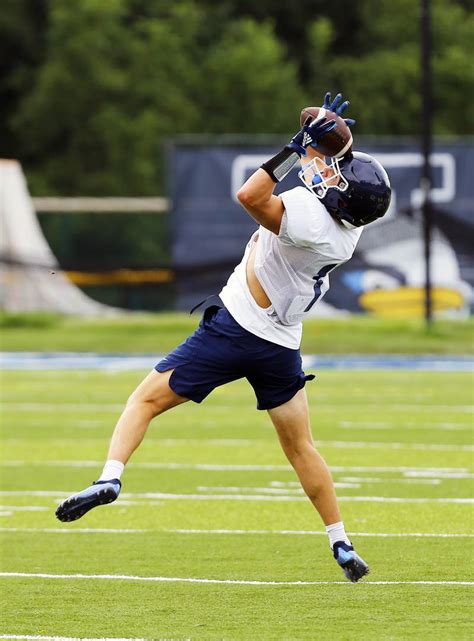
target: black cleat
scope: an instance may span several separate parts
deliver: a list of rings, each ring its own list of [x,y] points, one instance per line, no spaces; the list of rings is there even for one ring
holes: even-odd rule
[[[91,509],[97,506],[107,504],[116,500],[119,495],[121,487],[121,482],[117,479],[102,481],[96,481],[89,487],[78,493],[71,496],[63,501],[56,510],[56,516],[60,521],[65,522],[73,521],[79,519]]]
[[[369,573],[369,568],[366,562],[355,552],[353,547],[341,541],[337,541],[333,547],[333,551],[334,557],[340,566],[342,568],[347,579],[353,582],[358,582],[361,578]]]

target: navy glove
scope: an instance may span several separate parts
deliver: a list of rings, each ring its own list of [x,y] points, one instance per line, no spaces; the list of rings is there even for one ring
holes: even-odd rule
[[[305,156],[307,147],[317,148],[318,142],[330,131],[336,127],[336,121],[323,118],[315,121],[310,115],[305,122],[301,130],[295,135],[286,147],[296,152],[300,156]]]
[[[331,93],[327,92],[325,96],[324,101],[323,107],[328,110],[342,117],[343,111],[350,105],[349,101],[345,101],[341,104],[339,104],[342,99],[342,94],[339,92],[331,103]],[[343,119],[347,125],[351,126],[355,124],[356,120],[349,118]]]

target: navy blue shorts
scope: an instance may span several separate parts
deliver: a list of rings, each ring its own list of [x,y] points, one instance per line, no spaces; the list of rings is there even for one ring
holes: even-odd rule
[[[254,390],[257,400],[257,408],[262,410],[274,408],[290,400],[313,376],[306,376],[302,370],[302,363],[300,351],[287,348],[265,340],[247,331],[236,322],[226,308],[215,306],[206,308],[197,330],[173,351],[160,361],[155,367],[158,373],[174,369],[169,382],[170,387],[176,394],[199,403],[216,387],[241,378],[247,378]]]

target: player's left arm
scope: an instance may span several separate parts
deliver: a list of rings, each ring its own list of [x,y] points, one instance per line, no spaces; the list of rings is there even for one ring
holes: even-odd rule
[[[289,172],[302,156],[306,155],[308,146],[315,149],[319,140],[336,126],[335,121],[324,118],[317,121],[310,118],[304,123],[302,128],[278,154],[263,164],[244,184],[237,193],[237,198],[246,210],[258,223],[276,234],[279,232],[284,211],[284,206],[280,197],[273,194],[274,188]]]

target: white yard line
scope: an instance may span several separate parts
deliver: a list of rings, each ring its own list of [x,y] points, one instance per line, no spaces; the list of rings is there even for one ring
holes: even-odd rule
[[[61,528],[16,528],[0,527],[0,532],[9,532],[14,533],[21,532],[57,534],[135,534],[152,533],[156,535],[164,533],[200,535],[266,535],[327,536],[326,531],[286,530],[254,530],[232,529],[167,529],[163,530],[143,529],[118,529],[96,528],[69,528],[65,526]],[[408,532],[386,533],[362,532],[350,532],[353,537],[384,538],[462,538],[474,538],[474,534],[468,533],[432,533]]]
[[[304,586],[327,585],[353,585],[347,581],[270,581],[248,580],[218,579],[179,577],[147,576],[95,574],[66,574],[32,573],[1,572],[0,577],[9,578],[34,578],[60,580],[113,580],[174,583],[189,583],[233,585],[278,586]],[[474,586],[474,581],[363,581],[360,585],[415,585],[438,586],[456,585],[461,586]]]
[[[79,461],[60,461],[56,460],[50,461],[36,461],[12,460],[6,460],[0,462],[1,467],[21,467],[25,466],[46,467],[69,467],[73,468],[78,467],[82,468],[91,467],[97,467],[102,464],[98,461],[87,460]]]
[[[129,493],[123,492],[121,498],[135,500],[135,506],[144,505],[142,501],[135,499],[180,500],[219,501],[273,501],[296,502],[305,502],[309,499],[304,496],[278,496],[235,494],[187,494],[152,492],[140,493]],[[474,499],[468,498],[439,497],[435,498],[427,497],[396,497],[374,496],[341,496],[337,498],[341,502],[397,503],[435,503],[470,504],[474,503]],[[37,490],[33,491],[0,491],[0,496],[36,496],[53,497],[57,499],[61,499],[70,495],[72,491],[48,491]],[[111,507],[120,506],[120,500],[110,506]],[[133,501],[128,501],[128,505],[133,505]]]
[[[418,479],[416,478],[398,478],[364,477],[341,477],[339,482],[350,484],[352,483],[361,485],[366,484],[388,483],[403,484],[435,485],[441,485],[441,479],[423,478]]]
[[[423,424],[400,422],[395,423],[385,422],[372,422],[366,421],[362,422],[350,421],[341,421],[338,426],[340,429],[363,430],[378,430],[376,429],[387,430],[396,429],[396,431],[418,429],[426,430],[463,431],[472,431],[472,423],[456,423],[446,422]]]
[[[53,641],[147,641],[147,639],[141,638],[117,638],[103,637],[97,638],[73,637],[51,636],[29,635],[4,634],[0,635],[0,639],[24,640]]]
[[[474,474],[462,470],[450,472],[444,472],[441,470],[435,475],[441,479],[470,479],[474,478]],[[403,472],[405,477],[414,478],[424,478],[434,476],[434,475],[428,471],[420,469],[421,470],[415,470]]]
[[[419,412],[421,413],[429,411],[437,412],[441,411],[467,413],[471,414],[474,410],[474,405],[464,405],[432,404],[426,403],[420,404],[407,404],[402,402],[393,404],[375,403],[368,403],[362,400],[360,404],[354,404],[348,405],[344,404],[344,410],[352,411],[357,410],[365,411],[374,409],[378,411],[383,411],[388,410],[402,413],[407,412]],[[318,408],[319,413],[326,411],[333,412],[340,411],[341,406],[335,402],[330,404],[321,404]]]
[[[442,503],[465,504],[474,504],[474,498],[452,498],[440,497],[436,498],[426,497],[395,497],[373,496],[343,496],[338,498],[339,501],[345,501],[349,502],[353,501],[357,502],[406,503]]]
[[[101,403],[94,404],[90,403],[43,403],[39,402],[31,403],[17,403],[7,402],[2,404],[2,411],[25,412],[46,412],[50,413],[65,412],[88,412],[101,413],[121,411],[125,408],[123,404]]]
[[[325,531],[286,530],[242,530],[216,529],[212,530],[200,529],[171,529],[166,532],[185,534],[215,534],[244,535],[248,534],[255,535],[299,535],[322,536],[328,536]],[[417,538],[421,537],[432,538],[474,538],[474,534],[427,533],[378,533],[356,532],[351,532],[351,536],[377,538],[399,538],[412,537]]]
[[[36,402],[32,403],[16,402],[4,402],[2,405],[4,411],[39,412],[65,412],[90,411],[97,412],[122,411],[125,404],[109,403],[64,403]],[[344,404],[345,411],[355,411],[360,410],[364,411],[375,409],[378,411],[384,410],[388,410],[402,413],[407,412],[435,412],[442,411],[466,413],[472,413],[474,410],[474,405],[428,404],[430,403],[417,404],[395,403],[388,404],[372,403],[367,403],[362,400],[359,404]],[[340,405],[337,403],[322,403],[317,410],[320,412],[333,412],[340,411]]]
[[[123,493],[123,498],[141,499],[180,500],[226,500],[271,501],[301,501],[306,502],[308,499],[304,496],[278,496],[258,495],[236,494],[183,494],[150,492],[148,493]],[[374,496],[340,496],[337,500],[345,502],[408,503],[443,503],[470,504],[474,503],[474,499],[470,498],[458,498],[444,497],[440,498],[422,497],[396,497]]]
[[[231,464],[156,462],[131,462],[127,468],[144,469],[182,470],[223,471],[271,471],[294,472],[290,465],[268,464]],[[468,470],[463,467],[434,467],[394,466],[330,466],[333,472],[403,473],[417,475],[439,476],[453,474],[467,474]],[[76,468],[95,467],[102,468],[104,461],[94,460],[47,460],[41,461],[5,460],[0,462],[0,466],[7,467],[21,467],[25,466],[48,467],[67,467]],[[460,478],[454,476],[450,478]]]
[[[215,493],[224,492],[234,494],[247,494],[251,495],[256,494],[281,495],[287,496],[300,495],[304,495],[304,492],[301,486],[294,488],[273,488],[251,487],[220,486],[197,486],[196,489],[200,492],[206,493],[207,492],[217,492]]]
[[[4,505],[0,505],[0,510],[7,510],[11,512],[26,511],[32,511],[36,512],[41,511],[48,511],[48,507],[30,506],[22,506]]]
[[[349,430],[397,430],[397,432],[410,432],[411,430],[464,431],[472,431],[472,424],[468,422],[436,422],[423,424],[403,421],[394,422],[376,421],[340,421],[337,425],[338,429]],[[257,442],[261,442],[270,439],[240,439],[214,438],[206,439],[154,438],[153,441],[164,442],[170,445],[176,443],[204,442],[219,445],[228,445],[232,444],[241,445],[250,445]],[[100,419],[81,419],[68,417],[68,420],[73,423],[74,428],[89,429],[95,428],[101,426],[107,427],[107,417]],[[50,427],[51,421],[47,415],[42,418],[25,417],[23,424],[31,428]]]
[[[62,534],[93,534],[97,533],[102,534],[135,534],[149,532],[152,530],[142,529],[118,529],[96,528],[73,528],[69,529],[61,528],[16,528],[0,527],[0,532],[32,532]]]
[[[474,445],[458,445],[442,444],[424,443],[392,442],[338,441],[325,441],[317,440],[316,445],[320,447],[330,447],[338,449],[351,449],[355,448],[372,449],[385,449],[398,450],[402,449],[430,451],[474,451]]]
[[[359,489],[365,484],[379,484],[383,483],[419,485],[425,485],[436,486],[441,484],[441,479],[410,478],[388,479],[369,477],[344,477],[333,482],[336,489]],[[258,487],[214,486],[197,486],[196,489],[200,492],[220,492],[224,491],[231,493],[252,494],[256,493],[276,495],[304,495],[304,492],[299,483],[295,483],[294,486],[282,483],[280,487]],[[273,486],[274,482],[269,484]]]

